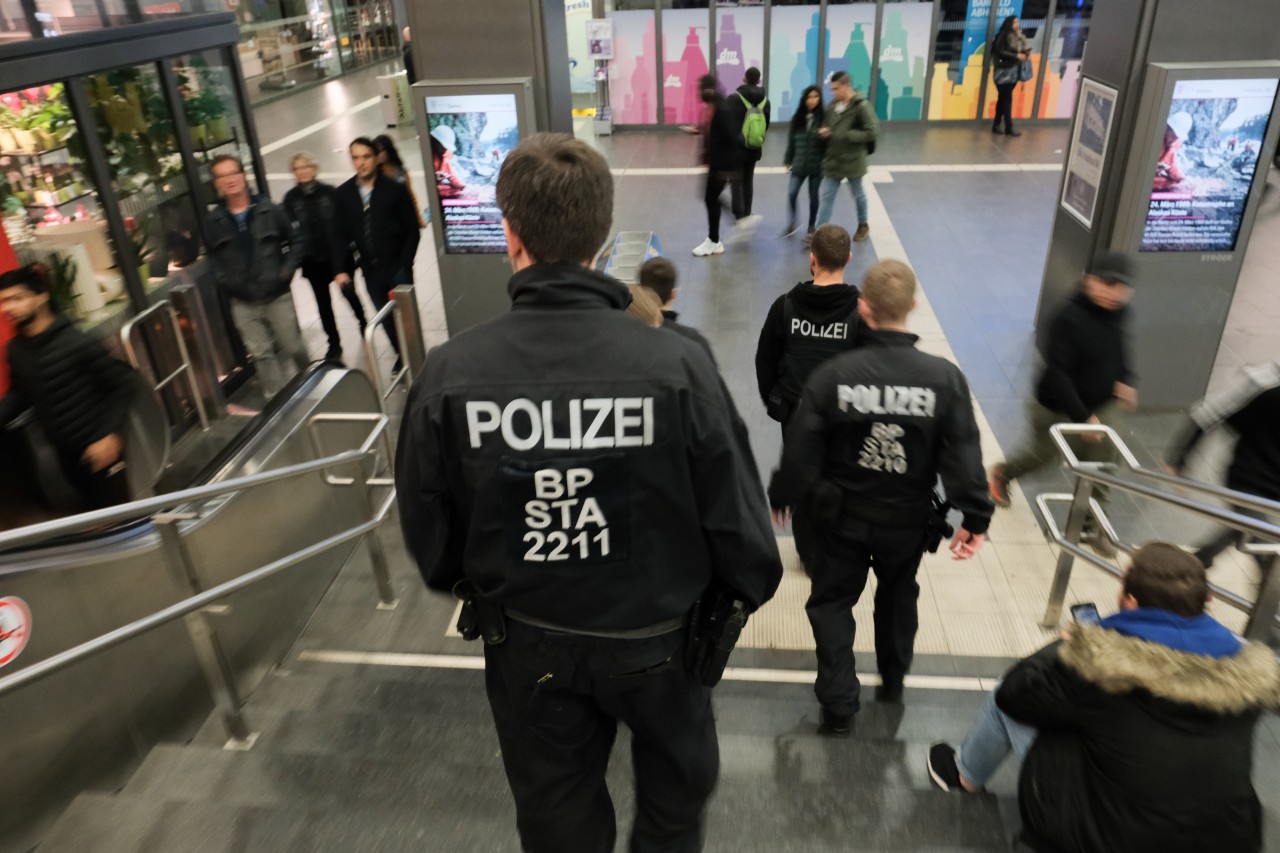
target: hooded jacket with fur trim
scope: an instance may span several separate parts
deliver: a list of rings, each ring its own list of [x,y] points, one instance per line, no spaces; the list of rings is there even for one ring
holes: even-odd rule
[[[1280,708],[1280,667],[1270,649],[1253,643],[1222,645],[1227,631],[1207,616],[1185,619],[1163,611],[1139,610],[1137,618],[1113,617],[1099,626],[1077,626],[1066,641],[1052,644],[1014,666],[997,692],[997,705],[1011,717],[1037,728],[1039,735],[1024,761],[1018,789],[1025,841],[1037,851],[1132,851],[1248,853],[1261,849],[1262,811],[1251,782],[1254,726],[1262,710]]]

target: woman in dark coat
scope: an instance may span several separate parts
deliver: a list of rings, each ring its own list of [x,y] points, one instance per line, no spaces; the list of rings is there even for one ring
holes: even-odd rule
[[[809,192],[809,214],[807,234],[811,236],[814,231],[819,205],[819,189],[822,177],[821,165],[827,142],[818,133],[823,123],[824,109],[821,90],[818,86],[808,86],[800,96],[800,106],[791,119],[787,148],[784,157],[784,164],[790,174],[790,184],[788,194],[789,214],[788,223],[783,236],[791,236],[798,230],[797,219],[797,200],[800,190],[807,180]]]
[[[992,42],[993,78],[998,92],[992,133],[1001,133],[1001,123],[1003,119],[1005,135],[1020,136],[1020,132],[1015,131],[1012,124],[1012,94],[1019,81],[1019,73],[1021,62],[1030,58],[1030,47],[1021,30],[1019,18],[1010,14],[1004,21]]]

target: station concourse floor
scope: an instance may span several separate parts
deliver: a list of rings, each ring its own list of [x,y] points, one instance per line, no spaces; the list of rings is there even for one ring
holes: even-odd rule
[[[989,797],[961,798],[929,790],[923,752],[932,739],[960,740],[982,697],[1011,662],[1053,639],[1041,625],[1056,553],[1045,542],[1027,496],[1068,488],[1060,470],[1029,476],[1013,488],[1013,508],[997,511],[986,547],[974,561],[954,562],[944,553],[926,557],[920,572],[920,630],[905,709],[865,702],[852,740],[833,741],[815,736],[818,708],[812,696],[812,637],[803,609],[808,587],[788,535],[778,535],[788,569],[777,597],[752,618],[731,663],[731,675],[717,692],[723,759],[720,793],[711,806],[708,850],[1007,850],[1017,822],[1013,772],[1003,769]],[[870,240],[856,245],[846,280],[854,284],[877,258],[906,259],[921,279],[920,305],[910,321],[923,349],[956,360],[972,383],[987,465],[1015,449],[1025,428],[1022,410],[1036,370],[1032,326],[1067,135],[1066,126],[1023,126],[1021,139],[993,136],[984,126],[887,128],[865,184],[870,206]],[[668,131],[625,131],[594,139],[588,119],[579,119],[577,133],[604,152],[617,176],[614,230],[654,230],[678,270],[680,319],[706,334],[749,431],[763,478],[776,466],[780,450],[779,427],[765,416],[754,382],[753,359],[759,330],[771,301],[808,275],[807,253],[798,238],[783,239],[787,178],[780,165],[785,137],[771,133],[757,174],[754,211],[765,218],[755,235],[711,259],[690,256],[707,229],[694,138]],[[382,535],[394,555],[401,605],[395,612],[373,612],[366,569],[357,559],[345,569],[283,671],[303,675],[432,670],[449,684],[479,679],[479,650],[452,632],[454,602],[424,592],[390,525]],[[259,108],[255,115],[274,199],[292,184],[287,158],[304,148],[321,160],[323,180],[337,184],[351,175],[345,145],[354,136],[387,132],[397,139],[424,206],[422,157],[413,128],[384,129],[373,69]],[[1113,499],[1113,521],[1127,542],[1160,539],[1190,544],[1209,528],[1194,519],[1138,505],[1121,495]],[[1257,732],[1255,784],[1266,809],[1269,850],[1280,850],[1280,721],[1268,715]],[[1132,415],[1122,433],[1144,464],[1158,464],[1185,420],[1181,412]],[[416,267],[428,347],[447,338],[430,227],[425,230]],[[1119,584],[1109,576],[1077,561],[1066,603],[1093,601],[1106,613],[1116,598]],[[1210,579],[1252,599],[1259,577],[1252,560],[1228,551],[1214,568]],[[477,816],[477,849],[515,849],[513,811]],[[473,715],[449,719],[450,736],[494,741],[481,690],[473,689]],[[870,628],[871,586],[854,612],[861,627],[855,645],[867,685],[875,684]],[[310,348],[318,357],[325,347],[309,286],[297,281],[294,295]],[[1253,241],[1280,236],[1280,181],[1272,176]],[[353,319],[335,299],[349,365],[366,368]],[[1257,342],[1231,340],[1214,382],[1234,365],[1259,358]],[[617,766],[610,772],[624,838],[631,792]],[[1203,453],[1194,474],[1212,480],[1223,463],[1221,447]],[[842,189],[833,221],[856,226],[851,196]],[[1280,318],[1280,296],[1257,292],[1252,308]],[[1213,614],[1239,630],[1243,615],[1214,603]],[[383,348],[376,368],[386,373],[391,357]],[[452,806],[448,799],[428,806],[439,815]],[[732,233],[732,218],[726,210],[721,229]]]

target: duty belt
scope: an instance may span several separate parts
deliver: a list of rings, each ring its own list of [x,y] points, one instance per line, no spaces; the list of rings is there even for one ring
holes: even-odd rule
[[[640,628],[617,631],[610,631],[599,629],[583,629],[569,627],[548,622],[519,612],[507,607],[503,607],[504,614],[511,620],[552,632],[610,639],[647,639],[664,635],[681,629],[685,623],[685,617],[679,617]]]

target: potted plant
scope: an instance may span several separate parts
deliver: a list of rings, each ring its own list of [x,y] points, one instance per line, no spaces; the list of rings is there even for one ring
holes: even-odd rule
[[[127,243],[122,247],[121,252],[124,261],[137,269],[140,281],[145,285],[150,279],[150,263],[153,252],[150,246],[151,226],[151,220],[134,221],[131,217],[126,220],[129,239]]]
[[[75,303],[80,294],[76,291],[75,284],[78,273],[78,264],[70,254],[53,252],[48,255],[46,264],[49,274],[50,292],[50,302],[55,310],[72,317],[76,316]]]

